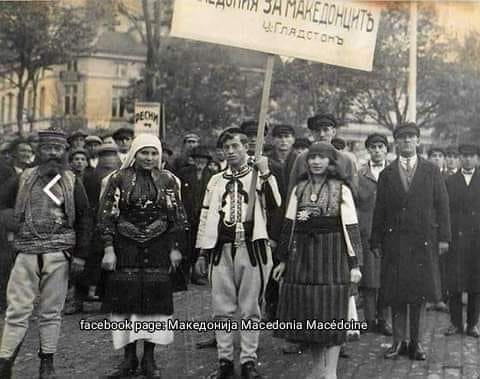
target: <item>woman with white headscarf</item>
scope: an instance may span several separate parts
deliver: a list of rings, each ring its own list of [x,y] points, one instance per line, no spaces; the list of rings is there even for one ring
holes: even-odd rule
[[[132,321],[132,325],[139,325],[143,322],[159,325],[166,325],[173,312],[172,285],[169,275],[170,270],[178,268],[182,258],[178,242],[185,240],[184,235],[186,216],[180,200],[178,184],[174,176],[161,168],[162,147],[159,139],[152,135],[142,134],[136,137],[120,169],[112,174],[104,191],[99,209],[99,229],[104,245],[104,254],[102,265],[104,269],[114,271],[108,280],[104,302],[105,309],[112,313],[111,321]],[[173,330],[162,330],[116,330],[112,332],[114,349],[125,348],[125,353],[123,361],[112,376],[117,377],[134,375],[139,364],[136,352],[136,340],[144,340],[144,353],[141,363],[142,374],[149,378],[160,377],[160,372],[154,361],[154,344],[170,344],[173,340]]]

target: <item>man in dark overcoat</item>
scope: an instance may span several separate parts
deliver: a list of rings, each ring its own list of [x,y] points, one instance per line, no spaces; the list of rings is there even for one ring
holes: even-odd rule
[[[425,305],[426,301],[437,303],[441,297],[441,290],[439,268],[439,255],[447,251],[450,239],[450,228],[448,195],[444,181],[438,168],[416,154],[420,138],[420,131],[415,123],[407,123],[398,126],[393,134],[399,157],[379,175],[376,204],[374,214],[371,247],[382,256],[381,291],[383,303],[392,307],[393,344],[384,355],[386,359],[408,354],[413,360],[426,360],[426,354],[421,345]],[[407,350],[407,306],[409,306],[410,324],[410,342]]]
[[[380,286],[380,278],[381,260],[379,256],[373,252],[370,246],[373,212],[375,205],[378,178],[380,174],[387,166],[386,156],[388,151],[388,141],[385,135],[377,133],[373,133],[366,138],[365,146],[370,156],[369,161],[358,171],[359,183],[358,194],[356,203],[363,249],[362,263],[361,267],[362,275],[362,279],[360,283],[360,293],[363,295],[365,320],[368,322],[368,332],[378,332],[388,336],[392,335],[391,327],[387,321],[388,307],[379,307],[378,298]]]
[[[445,255],[448,269],[446,279],[447,285],[450,295],[450,313],[451,325],[445,335],[462,334],[464,330],[462,298],[462,292],[468,292],[467,317],[467,335],[478,338],[480,334],[477,325],[480,313],[480,257],[479,253],[480,249],[480,174],[476,170],[479,160],[479,151],[476,146],[466,144],[459,147],[460,159],[463,168],[448,178],[446,183],[449,196],[452,233],[452,242],[449,252]]]

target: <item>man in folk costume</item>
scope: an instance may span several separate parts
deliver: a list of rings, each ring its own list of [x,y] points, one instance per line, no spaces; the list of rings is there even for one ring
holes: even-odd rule
[[[83,271],[86,256],[88,255],[92,224],[92,219],[87,196],[80,180],[69,170],[65,168],[65,155],[67,144],[65,133],[58,131],[48,130],[39,132],[39,166],[25,170],[19,178],[13,177],[4,184],[0,192],[0,207],[4,209],[13,207],[13,219],[9,225],[11,230],[15,232],[14,246],[17,256],[11,272],[7,292],[7,301],[8,305],[0,350],[0,378],[10,378],[13,362],[24,338],[37,296],[40,339],[40,378],[55,378],[53,363],[53,356],[56,351],[61,325],[61,313],[66,297],[70,265],[73,272]]]
[[[387,320],[388,308],[379,306],[378,298],[380,287],[380,275],[381,261],[379,256],[375,255],[370,246],[373,212],[375,204],[378,177],[387,165],[386,156],[388,149],[388,141],[386,136],[378,133],[373,133],[366,138],[365,146],[370,156],[369,160],[365,165],[361,167],[358,174],[359,178],[359,182],[358,195],[356,203],[363,249],[361,266],[362,274],[362,280],[360,283],[360,291],[363,296],[364,302],[364,309],[365,319],[368,323],[368,331],[373,332],[378,332],[388,336],[392,336],[392,330]]]
[[[449,251],[446,255],[446,263],[448,268],[446,280],[450,296],[450,313],[451,325],[445,334],[447,335],[460,334],[464,332],[462,296],[463,292],[467,292],[468,296],[467,313],[467,335],[478,338],[480,334],[477,325],[480,313],[480,257],[478,253],[480,246],[480,175],[476,169],[479,162],[479,151],[477,146],[465,144],[459,147],[460,158],[462,169],[448,178],[446,182],[450,204],[450,214],[452,230],[452,243]]]
[[[382,304],[392,307],[393,344],[384,355],[387,359],[408,354],[412,360],[426,360],[426,354],[421,345],[425,305],[426,301],[437,302],[441,297],[441,290],[439,268],[439,256],[448,250],[450,238],[450,226],[448,196],[444,181],[438,168],[426,160],[416,155],[420,139],[420,131],[415,123],[406,123],[397,127],[393,133],[399,157],[379,175],[376,202],[373,221],[371,245],[375,253],[382,256],[381,287]],[[406,345],[407,305],[410,305],[410,345]]]
[[[248,151],[248,139],[239,128],[233,128],[223,134],[221,142],[225,151],[229,167],[224,171],[213,176],[209,182],[203,203],[196,246],[201,249],[196,268],[201,275],[207,272],[207,258],[209,262],[209,274],[212,287],[212,305],[214,319],[223,320],[233,318],[238,307],[242,319],[260,321],[261,317],[260,305],[268,278],[272,267],[272,260],[266,223],[266,208],[271,209],[281,205],[281,199],[277,183],[268,168],[268,160],[263,156],[256,162],[258,177],[252,221],[247,223],[247,211],[249,200],[249,191],[253,176],[257,171],[247,165]],[[219,368],[210,378],[234,378],[234,357],[233,334],[225,331],[216,331],[216,336],[219,361]],[[261,378],[255,366],[259,336],[259,332],[242,330],[240,334],[241,342],[240,360],[242,365],[242,378]]]

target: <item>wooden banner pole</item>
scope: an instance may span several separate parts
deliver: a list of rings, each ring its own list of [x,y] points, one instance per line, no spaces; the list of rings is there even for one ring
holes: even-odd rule
[[[255,148],[255,160],[257,160],[261,157],[264,141],[264,135],[266,119],[269,103],[271,86],[275,56],[271,54],[268,54],[263,88],[262,93],[260,112],[258,121],[257,136]],[[249,199],[246,217],[246,221],[253,221],[253,216],[254,204],[255,204],[257,180],[256,170],[254,170],[254,174],[252,180],[249,192]]]

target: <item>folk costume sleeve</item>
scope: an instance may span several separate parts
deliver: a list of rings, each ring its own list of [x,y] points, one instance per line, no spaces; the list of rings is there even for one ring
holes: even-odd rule
[[[274,175],[271,173],[263,178],[260,176],[261,191],[264,195],[265,199],[265,208],[268,210],[273,210],[279,208],[281,205],[282,200],[277,181]]]
[[[210,212],[210,208],[215,206],[213,199],[213,195],[215,187],[217,184],[219,177],[218,174],[212,177],[208,183],[203,200],[202,208],[201,210],[196,242],[196,248],[201,249],[207,249],[212,248],[208,244],[206,234],[207,236],[207,228],[217,228],[219,225],[207,225],[208,216]]]
[[[343,230],[347,247],[349,269],[356,268],[361,264],[362,248],[359,225],[354,201],[351,190],[346,185],[342,185],[342,200],[340,206],[340,210]]]
[[[116,229],[116,224],[120,214],[119,208],[120,190],[119,186],[120,176],[118,171],[111,175],[101,196],[98,215],[98,228],[104,247],[113,246],[113,242]]]
[[[286,262],[288,258],[290,252],[293,247],[292,245],[293,241],[293,236],[298,203],[296,191],[297,187],[293,187],[284,220],[282,227],[282,231],[280,237],[279,243],[276,250],[277,255],[280,262]]]
[[[82,183],[82,182],[76,178],[74,188],[75,214],[75,226],[74,226],[76,234],[76,246],[73,253],[75,257],[86,258],[89,254],[93,229],[93,217],[92,213],[86,192]]]
[[[186,247],[185,243],[186,239],[186,231],[188,231],[190,227],[188,223],[185,209],[181,200],[180,181],[174,174],[169,173],[172,182],[169,184],[169,188],[166,192],[167,200],[167,216],[170,226],[169,231],[171,242],[171,248],[178,248],[184,254]]]

